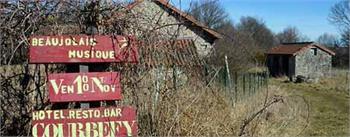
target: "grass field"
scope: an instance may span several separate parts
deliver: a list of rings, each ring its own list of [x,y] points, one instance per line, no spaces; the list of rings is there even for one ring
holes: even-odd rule
[[[342,70],[337,70],[332,76],[321,79],[318,83],[293,83],[285,82],[286,78],[271,79],[270,83],[273,85],[279,86],[291,95],[295,95],[304,97],[308,102],[310,107],[309,124],[307,128],[301,133],[301,136],[350,136],[349,115],[349,105],[350,101],[349,90],[349,81],[346,77],[346,71]]]

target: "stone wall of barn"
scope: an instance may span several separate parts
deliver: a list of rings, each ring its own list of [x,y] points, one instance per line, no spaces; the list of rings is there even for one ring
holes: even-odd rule
[[[317,48],[311,48],[310,48],[296,55],[295,60],[295,76],[301,75],[306,77],[309,78],[318,78],[322,76],[324,76],[324,74],[330,71],[332,67],[332,56],[326,52]],[[317,54],[315,56],[314,52],[314,49],[316,49]]]
[[[199,30],[195,28],[190,28],[185,25],[180,23],[181,21],[171,15],[166,11],[159,5],[155,3],[148,0],[146,0],[133,8],[132,11],[134,15],[137,20],[135,25],[131,27],[134,30],[129,30],[136,34],[140,33],[139,31],[151,30],[153,33],[157,33],[165,39],[193,39],[195,43],[196,48],[200,57],[206,56],[211,52],[212,48],[211,42],[200,32],[204,30]],[[183,23],[188,23],[187,21]]]

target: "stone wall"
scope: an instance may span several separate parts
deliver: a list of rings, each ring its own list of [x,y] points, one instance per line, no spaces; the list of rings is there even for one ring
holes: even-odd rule
[[[316,78],[324,76],[324,74],[330,71],[332,67],[332,56],[326,52],[317,48],[316,49],[317,55],[314,55],[314,48],[310,48],[295,56],[295,76],[301,75],[310,78]]]
[[[190,39],[194,40],[196,48],[200,57],[204,57],[208,55],[212,50],[212,46],[209,40],[206,40],[206,38],[202,37],[203,33],[199,32],[204,30],[200,30],[193,28],[188,27],[187,22],[181,21],[172,15],[168,13],[164,7],[162,7],[154,2],[148,1],[150,0],[146,0],[136,6],[132,9],[132,13],[135,18],[137,23],[130,27],[131,28],[130,32],[136,33],[136,35],[140,34],[139,30],[140,31],[146,31],[144,30],[152,31],[152,33],[158,33],[162,38],[167,39]]]

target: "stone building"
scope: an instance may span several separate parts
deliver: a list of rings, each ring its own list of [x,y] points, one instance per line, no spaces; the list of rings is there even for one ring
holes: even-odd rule
[[[288,76],[292,80],[297,76],[302,76],[309,79],[318,78],[322,76],[327,72],[331,70],[332,66],[332,57],[336,54],[330,50],[325,47],[312,42],[301,42],[299,43],[285,43],[273,48],[267,52],[267,65],[271,75],[276,77],[281,76]]]
[[[217,39],[221,38],[220,34],[203,25],[193,17],[189,15],[175,7],[170,4],[168,0],[136,0],[126,7],[131,13],[129,16],[134,18],[137,23],[130,25],[130,33],[139,33],[138,31],[150,30],[155,33],[162,37],[162,40],[166,40],[168,39],[172,40],[177,39],[190,39],[194,41],[197,52],[200,58],[205,57],[209,55]]]
[[[141,75],[146,75],[147,80],[141,82],[144,83],[143,87],[150,87],[149,89],[154,92],[150,93],[157,98],[161,91],[165,91],[160,88],[171,89],[176,89],[182,85],[191,81],[191,79],[202,78],[203,64],[203,58],[208,57],[212,51],[215,41],[222,37],[220,34],[202,24],[190,15],[171,5],[168,0],[133,0],[135,1],[126,6],[126,23],[122,30],[124,34],[136,35],[137,39],[143,43],[138,46],[139,52],[139,59],[138,68],[144,67],[145,73],[139,72]]]

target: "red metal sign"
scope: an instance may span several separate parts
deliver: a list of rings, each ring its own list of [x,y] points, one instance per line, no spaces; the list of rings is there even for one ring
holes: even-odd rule
[[[29,59],[29,63],[70,63],[93,62],[137,62],[138,57],[138,53],[136,47],[136,42],[133,37],[115,36],[116,37],[108,36],[103,36],[99,35],[95,36],[81,35],[64,35],[60,36],[34,36],[30,38]]]
[[[89,136],[93,137],[98,136],[102,137],[107,136],[111,137],[120,136],[137,136],[137,129],[136,112],[134,108],[128,107],[109,107],[107,108],[85,109],[54,110],[48,110],[36,111],[32,113],[32,135],[35,137],[39,136],[56,137],[70,137]]]
[[[48,79],[48,84],[49,96],[50,102],[58,102],[81,101],[89,101],[112,100],[117,100],[121,99],[120,73],[115,72],[98,72],[94,73],[76,73],[54,74],[49,74]]]

